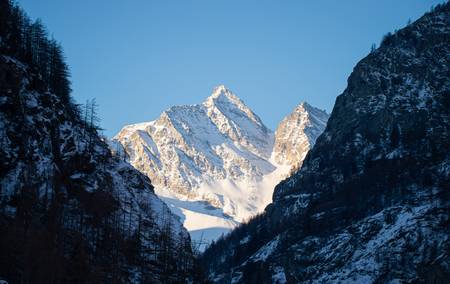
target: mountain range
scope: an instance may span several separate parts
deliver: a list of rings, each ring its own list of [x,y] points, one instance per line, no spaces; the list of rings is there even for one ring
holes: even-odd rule
[[[313,107],[306,103],[302,103],[288,116],[280,124],[275,133],[266,127],[258,116],[239,98],[224,86],[220,85],[214,89],[211,95],[201,104],[172,107],[161,114],[159,118],[153,121],[126,126],[114,137],[113,150],[125,153],[130,163],[136,168],[151,179],[157,193],[182,220],[194,240],[208,242],[217,238],[245,220],[262,211],[272,198],[273,188],[292,171],[299,167],[305,156],[325,127],[328,117],[326,112]]]
[[[82,105],[75,103],[71,95],[70,73],[60,44],[49,36],[40,19],[33,22],[14,1],[0,0],[0,283],[268,283],[422,283],[447,284],[450,275],[450,2],[437,5],[420,18],[394,33],[386,34],[380,44],[354,67],[343,93],[338,96],[330,116],[306,103],[300,103],[272,132],[245,103],[224,86],[218,86],[204,102],[195,105],[175,106],[163,112],[156,120],[124,127],[112,141],[101,135],[95,100]]]

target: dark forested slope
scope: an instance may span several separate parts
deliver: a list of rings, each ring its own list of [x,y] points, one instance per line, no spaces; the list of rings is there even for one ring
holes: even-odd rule
[[[326,129],[306,158],[301,169],[276,187],[272,204],[266,208],[265,213],[239,228],[209,248],[203,255],[203,262],[208,271],[210,279],[218,283],[385,283],[417,283],[447,283],[450,278],[450,225],[449,221],[450,199],[450,3],[437,7],[412,24],[384,38],[380,46],[357,64],[349,78],[347,88],[337,99]]]
[[[70,97],[69,73],[59,43],[49,39],[41,21],[31,22],[21,9],[6,0],[0,0],[0,250],[0,278],[12,283],[182,283],[193,279],[193,258],[188,234],[179,221],[153,192],[153,187],[148,179],[118,157],[112,156],[106,143],[97,133],[94,103],[81,107],[75,104]]]

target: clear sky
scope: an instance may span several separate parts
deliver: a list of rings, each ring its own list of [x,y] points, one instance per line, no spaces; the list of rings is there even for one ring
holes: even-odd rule
[[[274,129],[281,119],[293,110],[302,100],[330,112],[336,98],[345,88],[347,79],[354,65],[368,53],[372,43],[378,44],[385,33],[403,27],[409,19],[415,20],[434,5],[443,1],[427,0],[357,0],[351,1],[249,0],[64,0],[17,0],[32,18],[41,18],[55,38],[62,43],[71,69],[75,100],[80,103],[95,97],[100,106],[101,125],[109,137],[113,136],[123,125],[152,120],[158,117],[160,113],[172,105],[201,103],[210,93],[215,85],[224,84],[257,113],[269,128]]]

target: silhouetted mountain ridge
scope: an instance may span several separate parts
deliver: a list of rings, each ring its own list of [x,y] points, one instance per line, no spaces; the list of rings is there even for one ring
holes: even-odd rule
[[[450,277],[449,217],[450,207],[450,138],[450,61],[450,3],[437,7],[416,21],[392,35],[387,35],[380,46],[357,64],[349,78],[347,88],[337,99],[326,128],[306,157],[300,170],[275,188],[273,203],[266,208],[265,213],[240,227],[208,249],[203,256],[203,263],[207,267],[210,279],[217,283],[396,283],[400,282],[429,283],[446,283]]]
[[[0,279],[13,283],[181,283],[191,281],[196,273],[189,235],[178,219],[154,193],[150,180],[118,157],[112,155],[107,144],[97,131],[95,102],[79,107],[71,99],[68,69],[60,47],[54,40],[49,40],[40,20],[32,23],[19,7],[6,0],[0,0],[0,232]]]

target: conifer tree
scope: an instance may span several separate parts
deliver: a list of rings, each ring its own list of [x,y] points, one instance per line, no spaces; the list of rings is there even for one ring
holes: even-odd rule
[[[71,93],[70,83],[69,79],[70,75],[68,67],[64,60],[62,49],[59,43],[58,44],[53,38],[50,42],[49,49],[49,87],[50,91],[54,93],[60,97],[64,102],[68,103],[70,100],[70,91]]]

